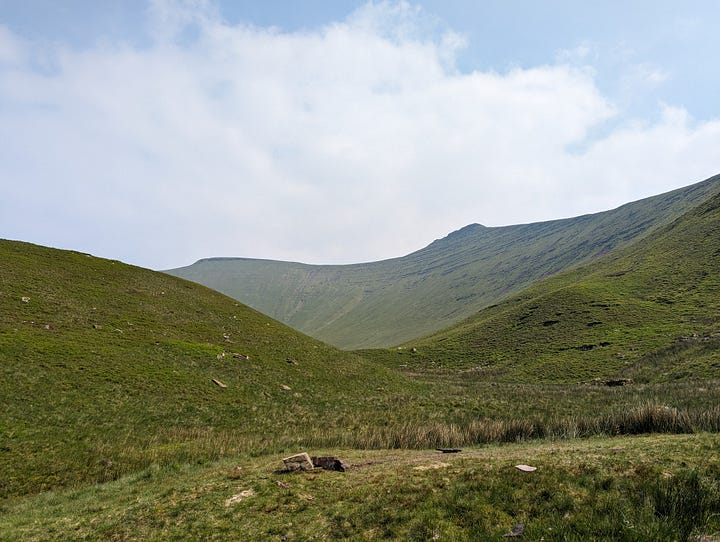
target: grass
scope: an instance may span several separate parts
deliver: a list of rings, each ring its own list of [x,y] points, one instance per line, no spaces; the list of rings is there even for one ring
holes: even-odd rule
[[[720,532],[720,468],[717,435],[665,435],[561,441],[546,441],[466,449],[452,456],[430,451],[361,451],[325,448],[317,453],[337,455],[352,465],[348,472],[283,473],[279,455],[256,458],[241,456],[213,464],[153,467],[112,482],[17,499],[5,504],[0,519],[0,540],[212,540],[242,539],[247,540],[500,540],[518,524],[524,524],[523,540],[689,540],[696,536],[717,537]],[[521,463],[538,467],[536,472],[523,473],[513,467]]]
[[[568,219],[532,224],[490,228],[476,224],[468,226],[409,255],[379,262],[339,266],[314,265],[242,258],[210,258],[170,272],[217,289],[273,317],[322,340],[346,349],[389,347],[429,334],[458,322],[512,294],[518,293],[539,280],[597,258],[641,239],[657,227],[666,225],[719,190],[720,177],[716,176],[701,183],[625,205],[612,211]]]
[[[482,313],[454,329],[403,349],[343,352],[297,332],[218,293],[173,277],[82,254],[0,240],[0,540],[167,539],[348,540],[379,539],[499,540],[518,524],[524,523],[526,540],[688,540],[720,534],[718,443],[720,412],[717,257],[720,199],[715,197],[637,245],[539,285]],[[319,455],[339,455],[355,466],[347,473],[316,472],[294,475],[278,473],[281,457],[305,449]],[[445,457],[427,448],[464,447],[463,454]],[[602,381],[620,377],[633,379],[630,385],[609,388]],[[534,474],[520,473],[512,465],[529,462],[539,468]]]

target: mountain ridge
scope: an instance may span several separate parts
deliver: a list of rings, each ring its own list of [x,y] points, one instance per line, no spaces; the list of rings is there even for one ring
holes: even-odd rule
[[[619,378],[631,378],[647,382],[671,378],[720,378],[720,279],[720,196],[718,192],[674,220],[638,241],[591,262],[537,282],[527,289],[448,328],[406,344],[415,350],[414,363],[419,366],[439,368],[469,368],[499,378],[566,381],[570,378],[587,379],[615,373]]]
[[[695,184],[626,204],[609,211],[535,223],[494,227],[470,224],[408,255],[376,262],[339,265],[318,265],[247,258],[206,258],[186,267],[165,271],[171,274],[195,281],[222,292],[305,333],[337,346],[348,349],[393,346],[446,327],[511,294],[518,292],[538,280],[591,260],[644,236],[654,228],[666,224],[720,188],[720,174]]]

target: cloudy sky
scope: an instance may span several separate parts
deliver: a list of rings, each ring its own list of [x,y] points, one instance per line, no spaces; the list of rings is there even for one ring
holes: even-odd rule
[[[699,181],[720,172],[720,32],[720,1],[628,1],[438,0],[361,2],[345,0],[206,0],[0,0],[0,237],[83,251],[155,269],[177,267],[210,256],[243,256],[323,263],[371,261],[406,254],[471,222],[494,226],[539,221],[599,211]]]

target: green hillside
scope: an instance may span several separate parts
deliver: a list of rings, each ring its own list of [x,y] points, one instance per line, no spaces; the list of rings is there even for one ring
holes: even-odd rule
[[[378,397],[393,394],[401,401],[418,386],[351,353],[342,352],[299,333],[210,289],[170,276],[83,254],[0,240],[0,497],[37,491],[76,482],[107,480],[149,465],[189,461],[201,461],[243,451],[281,450],[305,439],[341,438],[342,432],[352,432],[351,424],[343,422],[355,408],[388,408]]]
[[[613,375],[647,382],[678,379],[704,379],[720,377],[720,192],[644,239],[584,266],[537,283],[520,294],[503,301],[446,330],[406,345],[418,349],[414,354],[404,351],[392,353],[395,357],[414,366],[474,369],[479,375],[500,379],[532,381],[578,381]]]
[[[625,205],[614,210],[580,217],[533,224],[489,228],[476,224],[468,226],[405,257],[365,264],[331,266],[236,258],[210,258],[169,273],[206,285],[239,300],[303,332],[343,348],[387,347],[426,335],[457,322],[539,280],[579,264],[585,263],[642,237],[654,228],[667,224],[720,188],[720,175],[688,187]]]

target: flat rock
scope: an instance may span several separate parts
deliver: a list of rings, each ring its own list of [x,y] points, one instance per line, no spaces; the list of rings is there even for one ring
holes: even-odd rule
[[[290,471],[297,471],[301,470],[306,471],[313,470],[314,466],[311,457],[305,452],[301,452],[303,453],[296,454],[283,459],[286,469]]]
[[[537,470],[537,467],[530,466],[528,465],[521,464],[514,467],[518,469],[519,470],[525,472],[533,472]]]

